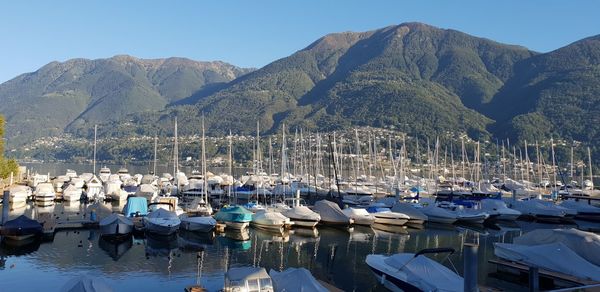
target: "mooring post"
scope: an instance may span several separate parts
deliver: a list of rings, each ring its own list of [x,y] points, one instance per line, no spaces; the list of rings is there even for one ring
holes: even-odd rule
[[[3,195],[3,201],[2,218],[1,225],[4,225],[7,220],[8,222],[9,210],[10,206],[9,199],[10,193],[8,190],[4,190]]]
[[[464,292],[478,292],[478,279],[477,281],[478,273],[477,263],[478,261],[478,244],[472,243],[464,243]]]
[[[539,290],[539,271],[538,267],[534,266],[530,266],[529,269],[529,291],[532,292],[538,292]]]

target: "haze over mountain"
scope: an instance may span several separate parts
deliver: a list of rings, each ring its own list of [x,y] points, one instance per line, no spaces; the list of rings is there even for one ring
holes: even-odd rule
[[[600,110],[600,37],[587,38],[552,52],[541,54],[520,46],[506,45],[453,30],[441,29],[419,23],[407,23],[367,32],[346,32],[327,35],[288,57],[277,60],[253,72],[222,63],[200,63],[179,59],[143,61],[126,56],[100,60],[73,60],[63,63],[52,63],[33,73],[25,74],[0,85],[0,112],[8,116],[8,140],[18,138],[23,131],[35,130],[35,136],[71,131],[80,134],[88,134],[94,123],[111,120],[102,127],[104,132],[124,136],[137,133],[154,134],[157,128],[169,132],[174,115],[179,116],[181,133],[198,133],[200,115],[205,114],[208,132],[224,133],[230,129],[238,133],[253,133],[258,119],[264,131],[277,131],[283,124],[321,130],[345,128],[355,125],[387,126],[418,135],[435,135],[445,131],[464,132],[473,138],[508,137],[515,139],[543,139],[552,135],[588,142],[598,142],[600,129],[595,126]],[[41,122],[57,112],[62,112],[52,123]],[[125,128],[122,121],[130,121]]]

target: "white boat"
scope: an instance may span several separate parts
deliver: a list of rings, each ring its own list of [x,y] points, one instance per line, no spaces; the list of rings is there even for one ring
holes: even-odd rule
[[[522,215],[520,211],[513,209],[509,208],[504,201],[496,199],[482,199],[480,202],[481,211],[485,212],[491,215],[494,219],[498,220],[515,221],[518,217]]]
[[[445,224],[451,224],[457,221],[457,216],[453,213],[446,209],[435,206],[435,204],[431,204],[421,209],[421,210],[427,217],[429,222]]]
[[[426,253],[437,253],[446,252],[453,253],[454,249],[444,248],[428,249],[422,250],[415,254],[411,253],[401,253],[390,256],[375,254],[368,255],[366,259],[367,264],[380,283],[390,290],[395,291],[463,291],[464,281],[457,273],[449,269],[443,265],[425,256]]]
[[[16,185],[12,187],[11,187],[9,191],[9,203],[12,205],[20,205],[25,203],[28,197],[29,198],[32,194],[32,192],[30,187],[22,185]]]
[[[568,229],[539,229],[528,232],[518,237],[514,238],[513,243],[521,245],[533,246],[559,242],[564,244],[580,256],[591,263],[600,267],[600,253],[598,252],[600,249],[600,235],[590,232],[583,231],[573,228]]]
[[[510,207],[521,212],[524,215],[531,216],[541,221],[555,222],[559,222],[564,219],[565,215],[564,211],[551,205],[542,202],[542,200],[536,199],[530,199],[528,200],[516,200],[510,203]]]
[[[78,201],[81,199],[82,193],[82,189],[72,184],[70,184],[63,190],[63,194],[62,196],[64,201],[73,202]]]
[[[104,200],[105,198],[105,193],[103,192],[103,188],[102,183],[100,179],[94,175],[86,182],[86,193],[88,198],[97,201]]]
[[[142,184],[140,185],[139,185],[135,193],[135,196],[142,197],[146,198],[149,202],[153,202],[157,199],[159,191],[158,187],[154,185],[150,184]]]
[[[530,266],[536,266],[543,269],[561,273],[583,279],[588,279],[594,281],[600,281],[600,267],[593,264],[583,258],[564,244],[560,242],[530,246],[526,245],[501,243],[494,243],[494,254],[503,259],[513,262],[521,263]]]
[[[56,193],[55,193],[53,185],[50,183],[39,183],[34,191],[35,203],[41,206],[46,206],[53,205],[56,197]]]
[[[295,223],[294,226],[302,227],[313,228],[320,222],[321,216],[317,213],[305,206],[296,206],[281,213]]]
[[[228,270],[225,275],[224,292],[238,292],[249,291],[272,292],[274,291],[272,282],[270,277],[264,268],[258,267],[235,267]]]
[[[570,209],[574,210],[578,213],[575,216],[576,218],[584,220],[596,221],[600,221],[600,208],[593,206],[589,204],[584,201],[567,200],[560,202],[560,206]]]
[[[464,206],[455,204],[447,201],[438,202],[437,206],[442,208],[454,214],[455,214],[457,221],[464,223],[473,224],[483,224],[485,220],[489,218],[489,214],[480,210],[465,208]]]
[[[378,224],[391,225],[402,226],[407,223],[410,217],[402,213],[392,212],[389,208],[375,207],[368,207],[367,210],[370,213],[375,217],[375,223]]]
[[[99,178],[102,182],[106,182],[111,174],[111,173],[110,169],[106,167],[102,167],[100,170],[99,174]]]
[[[272,279],[274,291],[278,292],[297,291],[326,292],[330,291],[326,288],[317,280],[312,275],[306,268],[287,268],[285,271],[278,272],[272,269],[268,272]]]
[[[254,214],[252,218],[251,224],[256,227],[262,229],[272,230],[282,232],[288,226],[293,225],[289,218],[285,216],[278,212],[272,211],[268,211],[264,210]]]
[[[359,208],[354,208],[350,207],[350,208],[343,209],[342,212],[350,219],[352,219],[355,225],[360,225],[369,226],[375,223],[376,218],[365,209]]]
[[[201,216],[191,217],[181,216],[181,223],[180,228],[184,230],[200,232],[209,232],[213,230],[218,222],[211,216]]]
[[[428,220],[428,217],[422,212],[411,204],[402,202],[398,202],[393,205],[391,209],[393,212],[397,212],[405,214],[409,217],[407,225],[420,225],[424,224],[424,222]]]
[[[160,208],[159,208],[149,213],[146,217],[143,218],[145,228],[148,232],[157,234],[162,235],[169,235],[175,233],[181,224],[181,220],[180,220],[175,212],[170,211]]]
[[[104,218],[99,222],[100,232],[102,236],[109,237],[116,237],[130,235],[133,231],[133,221],[129,218],[123,215],[114,213]]]
[[[347,226],[352,225],[353,221],[347,217],[336,203],[326,200],[320,200],[315,203],[313,210],[318,213],[321,217],[320,223],[325,225],[338,226]]]
[[[122,182],[118,177],[117,175],[110,175],[108,179],[104,182],[104,191],[107,197],[111,199],[112,200],[119,201],[126,200],[127,196],[127,193],[123,194],[121,187],[122,186]]]

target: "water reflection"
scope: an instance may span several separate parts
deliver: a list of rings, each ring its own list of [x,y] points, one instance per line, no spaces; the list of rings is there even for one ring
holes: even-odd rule
[[[525,231],[537,228],[555,228],[560,225],[520,222],[512,223],[502,222],[493,226],[461,226],[426,224],[423,229],[404,228],[391,230],[384,228],[356,227],[350,230],[321,227],[317,229],[294,229],[281,233],[250,229],[220,234],[206,234],[182,231],[171,237],[147,235],[143,238],[131,238],[122,242],[109,242],[99,237],[97,230],[72,230],[58,231],[51,242],[35,242],[22,246],[12,246],[4,241],[0,245],[0,266],[4,264],[4,270],[0,270],[0,276],[4,276],[10,266],[21,267],[10,271],[10,279],[1,288],[10,290],[27,285],[25,290],[56,290],[76,274],[89,273],[104,277],[117,290],[142,290],[155,291],[157,286],[164,290],[177,291],[197,282],[198,273],[199,252],[203,252],[201,276],[199,282],[210,290],[219,289],[223,282],[223,274],[229,267],[259,265],[267,269],[283,270],[288,267],[303,267],[309,269],[317,279],[325,281],[344,290],[365,291],[379,291],[383,289],[374,278],[364,262],[366,255],[373,253],[390,254],[401,252],[415,252],[424,248],[453,247],[458,251],[451,257],[458,270],[462,271],[462,245],[466,242],[479,242],[479,283],[498,285],[498,281],[487,276],[496,269],[486,263],[493,257],[493,242],[510,242]],[[91,206],[58,204],[49,208],[25,207],[22,212],[31,214],[38,213],[54,217],[82,216]],[[34,277],[47,280],[43,286],[27,280]],[[109,211],[114,208],[110,203],[96,208],[106,207]]]

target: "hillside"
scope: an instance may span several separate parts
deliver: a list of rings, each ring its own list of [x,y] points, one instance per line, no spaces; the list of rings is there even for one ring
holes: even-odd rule
[[[199,62],[181,58],[145,60],[127,56],[116,56],[111,58],[94,60],[82,59],[74,59],[63,62],[52,62],[34,72],[21,75],[0,85],[0,113],[6,116],[7,124],[7,137],[12,145],[26,142],[36,137],[60,134],[66,130],[75,130],[79,127],[86,127],[92,124],[126,119],[132,113],[163,110],[166,105],[188,97],[204,87],[230,81],[250,71],[222,62]]]

